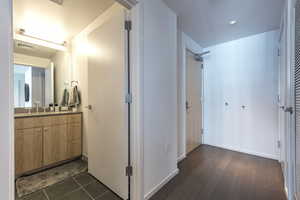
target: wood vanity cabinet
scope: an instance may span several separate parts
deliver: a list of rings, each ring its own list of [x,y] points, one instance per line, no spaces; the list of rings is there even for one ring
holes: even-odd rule
[[[36,117],[16,118],[15,121],[15,146],[16,174],[20,174],[45,167],[53,165],[62,161],[68,160],[82,155],[82,114],[67,114],[65,115],[58,115],[43,117]]]
[[[31,129],[17,130],[16,129],[15,136],[15,158],[16,174],[18,174],[35,169],[40,168],[43,166],[43,150],[42,152],[43,144],[43,135],[42,128],[29,128]]]
[[[44,128],[44,138],[43,142],[44,160],[44,165],[48,165],[61,161],[68,159],[67,152],[67,124],[63,124],[65,125],[56,125]]]

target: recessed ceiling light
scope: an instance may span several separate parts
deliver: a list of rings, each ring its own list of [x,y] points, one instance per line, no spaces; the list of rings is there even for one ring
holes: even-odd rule
[[[237,22],[236,20],[233,20],[229,22],[230,25],[234,25],[238,23]]]

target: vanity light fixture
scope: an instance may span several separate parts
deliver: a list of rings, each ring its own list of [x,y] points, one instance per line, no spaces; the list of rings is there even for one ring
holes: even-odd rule
[[[25,29],[19,29],[19,34],[29,37],[31,37],[31,38],[40,40],[51,43],[58,45],[66,46],[67,42],[65,40],[63,43],[59,43],[43,39],[36,37],[26,33]]]
[[[15,39],[25,42],[32,43],[38,45],[43,46],[54,49],[62,51],[66,51],[67,49],[67,42],[65,41],[61,43],[56,42],[39,38],[28,33],[27,33],[25,29],[20,29],[16,32],[15,37]]]

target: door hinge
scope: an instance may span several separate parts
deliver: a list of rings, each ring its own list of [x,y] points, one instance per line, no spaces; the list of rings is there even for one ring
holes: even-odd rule
[[[204,135],[204,129],[202,127],[201,132],[201,134]]]
[[[132,166],[127,166],[126,169],[126,176],[132,176],[133,174],[133,170]]]
[[[277,143],[277,147],[280,148],[281,148],[281,141],[278,140]]]
[[[133,94],[129,93],[127,95],[126,93],[125,102],[128,104],[132,104],[132,95]]]
[[[279,48],[278,50],[278,56],[282,55],[281,54],[281,52]]]
[[[202,63],[201,65],[201,69],[204,69],[204,64]]]
[[[126,30],[130,31],[132,28],[132,22],[130,21],[125,21],[125,30]]]

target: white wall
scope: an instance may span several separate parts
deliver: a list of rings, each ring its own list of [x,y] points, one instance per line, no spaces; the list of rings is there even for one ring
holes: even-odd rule
[[[178,172],[177,165],[177,44],[177,32],[176,17],[175,13],[168,8],[161,0],[143,1],[144,17],[144,27],[143,31],[144,35],[143,53],[144,57],[144,122],[144,190],[146,200],[154,193],[168,180]]]
[[[0,168],[0,195],[1,199],[13,200],[14,196],[14,164],[13,160],[14,154],[13,148],[14,150],[13,113],[13,70],[12,63],[13,59],[12,54],[13,49],[12,44],[12,33],[11,29],[12,23],[11,17],[12,11],[12,0],[2,0],[0,3],[0,58],[0,92],[1,96],[0,105]]]
[[[186,110],[185,106],[186,98],[186,51],[187,49],[195,53],[201,53],[202,51],[202,47],[193,40],[190,37],[180,30],[177,31],[178,53],[178,57],[177,55],[178,63],[177,65],[178,69],[177,77],[178,101],[178,162],[186,157]]]
[[[278,133],[278,108],[277,104],[278,86],[278,57],[277,53],[278,43],[278,31],[273,31],[264,33],[214,46],[204,49],[211,51],[210,55],[205,57],[205,98],[204,143],[212,145],[248,153],[270,158],[278,159],[278,151],[277,147]],[[243,104],[247,107],[244,109],[240,108]],[[229,102],[229,106],[225,106],[225,102]]]
[[[65,83],[69,84],[66,87],[70,87],[71,83],[71,69],[72,65],[71,64],[71,60],[70,53],[68,52],[62,51],[58,51],[51,59],[54,64],[54,85],[55,91],[54,89],[55,95],[55,103],[56,103],[60,104],[62,99],[64,89],[65,89]]]

